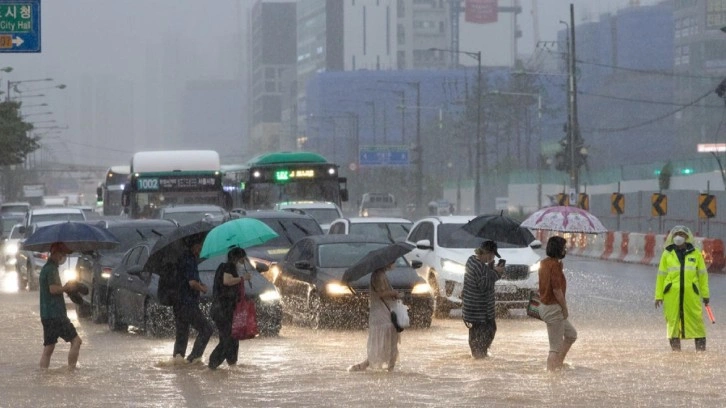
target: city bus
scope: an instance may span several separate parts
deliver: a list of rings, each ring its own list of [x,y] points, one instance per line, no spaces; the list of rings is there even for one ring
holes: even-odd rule
[[[299,151],[301,152],[277,152],[262,154],[251,159],[245,165],[233,166],[224,166],[226,191],[232,195],[235,207],[240,207],[246,210],[265,209],[272,209],[276,203],[288,201],[326,201],[335,203],[340,207],[344,201],[348,201],[347,178],[339,176],[339,166],[330,162],[324,157],[316,153]]]
[[[229,209],[231,205],[229,194],[224,193],[219,154],[211,150],[179,150],[177,151],[145,151],[135,153],[131,161],[130,170],[130,177],[122,196],[124,211],[130,218],[148,218],[158,207],[187,204],[213,204]]]
[[[97,202],[102,203],[103,211],[103,215],[108,216],[116,216],[121,215],[123,211],[122,200],[122,194],[129,179],[130,170],[130,166],[126,165],[111,166],[107,171],[104,182],[97,189]]]

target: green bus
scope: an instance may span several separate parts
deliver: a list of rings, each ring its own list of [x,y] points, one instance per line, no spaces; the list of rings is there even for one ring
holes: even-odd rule
[[[324,157],[316,153],[301,151],[296,152],[275,152],[258,155],[243,165],[222,166],[225,183],[225,191],[232,196],[233,206],[247,210],[272,209],[276,203],[288,201],[329,201],[341,206],[343,202],[348,200],[347,179],[339,176],[339,165],[330,162]]]

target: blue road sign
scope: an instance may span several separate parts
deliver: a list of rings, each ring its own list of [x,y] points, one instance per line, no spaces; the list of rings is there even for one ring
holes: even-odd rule
[[[359,164],[362,166],[392,166],[409,165],[409,152],[407,147],[403,146],[362,146],[359,155]]]
[[[26,53],[41,52],[40,0],[0,0],[0,53]]]

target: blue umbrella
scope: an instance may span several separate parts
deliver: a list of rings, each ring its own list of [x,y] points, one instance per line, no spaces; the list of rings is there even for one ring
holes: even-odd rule
[[[105,229],[90,224],[77,222],[68,221],[38,228],[34,233],[23,242],[22,246],[25,250],[41,252],[46,252],[50,250],[50,246],[56,242],[62,242],[71,250],[75,252],[82,252],[103,249],[111,249],[120,244],[119,240],[111,233]]]
[[[201,258],[208,258],[227,253],[231,248],[236,247],[245,248],[264,243],[274,238],[278,237],[278,234],[262,221],[254,218],[241,218],[232,220],[226,222],[213,228],[207,235],[204,241],[200,255]]]

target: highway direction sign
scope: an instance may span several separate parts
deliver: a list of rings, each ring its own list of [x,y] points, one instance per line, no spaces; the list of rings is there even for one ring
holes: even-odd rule
[[[40,0],[0,0],[0,53],[28,53],[41,52]]]

